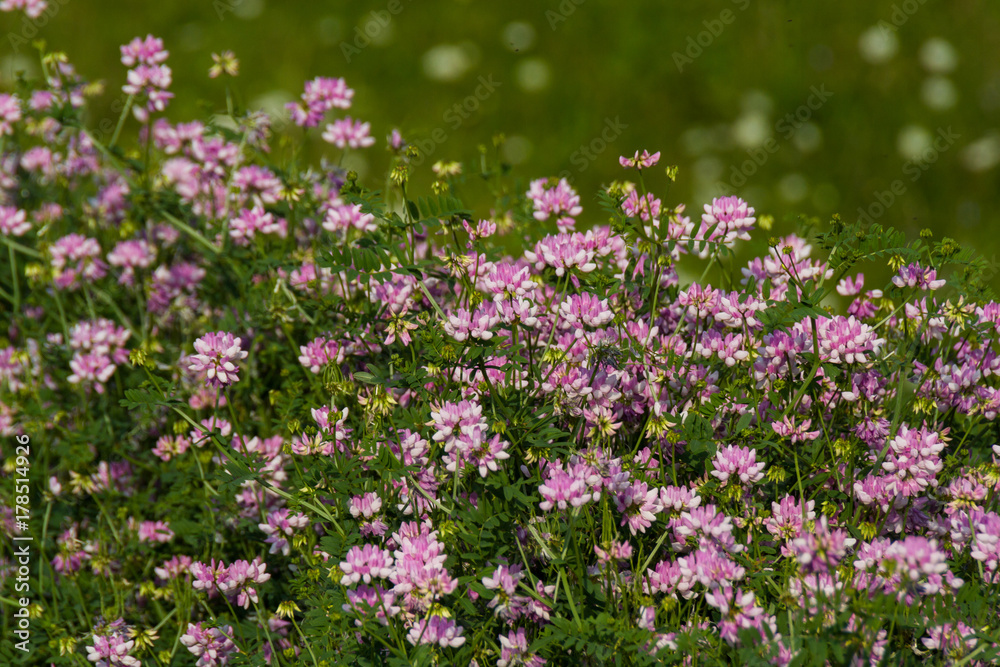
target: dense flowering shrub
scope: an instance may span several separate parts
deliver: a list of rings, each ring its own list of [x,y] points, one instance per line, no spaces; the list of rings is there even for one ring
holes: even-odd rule
[[[4,536],[33,535],[30,657],[6,646],[3,660],[65,665],[410,664],[500,665],[689,664],[996,664],[1000,653],[1000,448],[997,443],[1000,308],[982,283],[982,262],[949,240],[906,243],[898,232],[833,219],[824,229],[806,220],[799,234],[770,240],[763,255],[739,267],[733,248],[764,234],[773,222],[736,197],[715,199],[694,216],[660,199],[659,153],[620,157],[624,176],[587,205],[566,180],[516,181],[485,152],[475,174],[458,164],[437,164],[431,194],[411,194],[413,148],[393,131],[388,186],[377,193],[325,160],[320,169],[270,151],[269,116],[233,106],[208,122],[171,123],[164,116],[172,83],[165,44],[151,35],[121,47],[129,103],[112,138],[100,142],[84,123],[86,97],[95,92],[60,54],[43,54],[46,76],[0,97],[0,239],[6,247],[2,291],[6,328],[0,341],[0,423],[5,461],[11,462],[15,434],[30,436],[33,515],[27,528],[16,523],[11,500],[2,506]],[[316,78],[289,110],[295,124],[323,135],[335,156],[376,144],[368,124],[345,116],[355,95],[343,79]],[[0,561],[5,639],[11,635],[17,562],[8,550]],[[483,182],[496,204],[482,219],[455,196]],[[886,261],[897,273],[887,285],[871,286],[857,266]],[[211,76],[238,72],[232,54],[222,54]],[[139,121],[135,148],[122,148],[123,127]],[[13,498],[14,468],[2,472],[5,499]]]

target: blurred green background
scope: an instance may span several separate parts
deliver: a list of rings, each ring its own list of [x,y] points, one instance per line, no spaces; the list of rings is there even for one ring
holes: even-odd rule
[[[974,245],[1000,269],[1000,3],[983,0],[885,0],[869,3],[798,3],[775,0],[728,0],[712,2],[615,2],[596,0],[511,0],[493,3],[455,0],[385,0],[377,2],[278,2],[274,0],[178,0],[121,3],[93,0],[51,0],[51,18],[25,23],[20,14],[2,16],[2,75],[7,82],[15,69],[33,68],[33,53],[16,37],[44,38],[51,48],[64,51],[85,77],[106,80],[107,90],[93,107],[94,124],[110,116],[125,76],[117,46],[151,32],[166,41],[177,95],[167,114],[175,122],[204,116],[199,99],[222,111],[226,83],[207,78],[212,53],[232,49],[240,60],[240,74],[234,85],[247,106],[274,109],[300,95],[304,81],[316,76],[343,76],[357,92],[351,115],[371,122],[378,144],[350,163],[373,182],[387,163],[384,138],[393,127],[434,149],[424,167],[439,159],[474,160],[477,147],[499,132],[506,133],[505,156],[525,179],[560,174],[569,177],[583,198],[585,220],[600,220],[594,197],[597,187],[624,176],[616,157],[639,150],[662,151],[661,165],[680,165],[680,176],[664,201],[686,202],[693,213],[724,187],[780,221],[789,213],[825,216],[838,211],[851,221],[862,211],[915,237],[923,227]],[[666,180],[658,166],[648,184],[662,195]],[[324,150],[318,131],[311,135],[313,157]],[[439,144],[430,139],[437,128],[448,137]],[[792,225],[778,223],[775,232],[788,233]],[[482,79],[498,83],[490,93]]]

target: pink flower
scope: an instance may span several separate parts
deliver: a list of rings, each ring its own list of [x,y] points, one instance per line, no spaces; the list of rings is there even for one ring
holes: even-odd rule
[[[805,533],[801,536],[793,539],[790,544],[790,550],[795,556],[803,572],[810,573],[818,573],[833,572],[839,562],[847,555],[847,551],[856,543],[856,539],[848,537],[847,531],[839,529],[830,530],[828,523],[828,519],[825,515],[820,518],[813,532]]]
[[[554,236],[550,235],[537,242],[533,251],[524,251],[524,258],[534,264],[536,269],[540,271],[547,266],[553,267],[557,276],[562,277],[567,268],[578,267],[581,272],[586,273],[590,272],[597,268],[597,264],[593,261],[596,255],[594,248],[588,247],[586,235],[578,233],[569,234],[561,233]]]
[[[352,120],[349,116],[327,125],[326,129],[322,136],[324,140],[342,149],[347,148],[358,148],[369,147],[375,143],[374,137],[370,136],[370,123]]]
[[[731,477],[736,476],[741,484],[753,484],[763,479],[763,471],[766,466],[765,462],[757,462],[756,457],[756,451],[746,447],[739,447],[731,445],[724,448],[719,448],[713,461],[714,470],[710,473],[719,479],[725,486]]]
[[[232,640],[233,630],[231,626],[225,625],[213,628],[203,629],[201,623],[193,624],[189,623],[185,634],[180,637],[180,641],[192,654],[198,658],[197,667],[215,667],[226,664],[230,655],[238,651],[237,647]]]
[[[833,318],[819,317],[817,321],[820,358],[831,363],[867,363],[869,354],[879,354],[886,340],[878,337],[874,328],[853,317],[837,316]],[[807,320],[797,323],[796,328],[810,335],[811,329],[806,326]]]
[[[265,211],[259,205],[251,209],[243,209],[236,218],[230,221],[229,234],[239,246],[247,246],[257,233],[268,235],[272,234],[282,238],[287,237],[287,222],[285,218],[275,218],[272,214]]]
[[[266,522],[258,524],[258,528],[268,536],[264,543],[272,544],[269,553],[274,554],[280,551],[285,556],[290,555],[290,545],[288,538],[292,537],[297,529],[301,529],[310,525],[307,517],[300,513],[291,513],[286,507],[268,514]]]
[[[347,553],[346,560],[340,563],[340,568],[344,573],[340,583],[347,586],[363,580],[366,584],[370,584],[373,578],[388,578],[394,571],[394,562],[393,557],[388,551],[369,544],[363,546],[354,546]]]
[[[622,155],[619,159],[621,166],[625,168],[637,168],[635,169],[649,168],[657,164],[660,158],[660,151],[650,154],[647,150],[643,150],[642,155],[637,150],[634,156],[630,158]]]
[[[119,280],[119,284],[132,285],[134,281],[134,271],[138,268],[149,268],[154,262],[156,258],[156,252],[154,247],[144,240],[126,240],[118,243],[112,251],[107,256],[108,263],[112,266],[125,268]]]
[[[0,94],[0,136],[12,135],[14,123],[22,119],[21,101],[16,95],[10,94]],[[0,10],[11,11],[11,9],[5,9],[4,5],[10,6],[11,0],[5,0],[0,5]],[[44,3],[35,3],[40,4],[44,7]]]
[[[313,373],[318,374],[328,363],[343,363],[344,357],[342,349],[336,341],[327,339],[323,337],[318,337],[306,345],[300,347],[299,362]]]
[[[248,357],[248,352],[241,350],[241,339],[227,332],[222,331],[207,334],[196,340],[194,346],[197,353],[189,358],[190,363],[189,369],[198,373],[205,373],[209,385],[215,387],[223,387],[233,384],[238,381],[238,368],[234,362]]]
[[[507,635],[499,635],[501,650],[500,658],[497,662],[497,667],[514,667],[523,665],[525,667],[541,667],[547,662],[538,656],[528,652],[528,645],[524,628],[519,628],[515,630],[510,630]]]
[[[852,280],[849,276],[843,279],[837,284],[836,291],[843,296],[852,296],[860,293],[864,284],[864,274],[860,273]]]
[[[127,74],[127,82],[122,89],[126,94],[137,98],[137,103],[132,106],[134,117],[141,122],[147,122],[150,112],[164,110],[168,101],[173,97],[173,93],[167,91],[172,82],[172,70],[163,63],[170,54],[165,50],[161,39],[148,35],[144,40],[137,37],[128,44],[121,46],[121,61],[127,67],[131,67]]]
[[[439,616],[433,616],[428,620],[421,619],[413,625],[407,635],[407,639],[412,645],[425,644],[437,644],[443,647],[461,647],[465,642],[466,638],[461,636],[463,632],[463,627],[457,625],[455,621]]]
[[[135,641],[128,638],[128,634],[120,620],[110,625],[114,627],[108,635],[93,635],[93,645],[85,647],[88,653],[87,660],[95,663],[95,667],[141,667],[141,661],[128,654],[135,648]]]
[[[670,524],[673,528],[675,540],[679,543],[677,547],[682,550],[688,546],[689,539],[702,549],[724,550],[733,553],[742,551],[745,547],[734,540],[732,519],[720,512],[714,505],[710,504],[683,512],[680,516],[671,520]]]
[[[76,289],[84,282],[94,282],[105,276],[107,266],[100,258],[102,252],[97,240],[77,234],[70,234],[57,240],[50,248],[51,262],[54,273],[56,285],[64,289]]]
[[[754,209],[741,199],[733,196],[712,199],[712,204],[705,204],[701,227],[694,240],[699,242],[703,240],[712,243],[721,243],[730,247],[737,240],[750,240],[749,232],[753,230],[756,219],[754,215]],[[702,248],[700,242],[695,249],[702,258],[707,257],[712,251],[711,246],[707,245]]]
[[[943,286],[947,282],[942,279],[937,279],[936,269],[921,267],[920,263],[914,263],[900,267],[897,275],[892,278],[893,284],[900,288],[907,287],[930,291],[936,290]]]
[[[785,416],[781,421],[772,422],[771,426],[773,431],[778,435],[785,437],[789,437],[793,443],[805,440],[815,440],[820,436],[821,430],[809,431],[808,430],[812,423],[810,419],[805,419],[802,423],[797,425],[794,417]]]
[[[569,507],[579,507],[590,501],[592,497],[588,483],[584,477],[577,474],[580,470],[571,468],[571,472],[567,472],[557,465],[550,464],[547,469],[547,478],[539,487],[539,492],[544,498],[539,507],[544,511],[551,511],[554,507],[564,511]]]
[[[384,626],[388,624],[388,619],[396,615],[401,611],[400,607],[394,604],[396,596],[391,590],[387,590],[379,586],[369,586],[362,584],[355,589],[349,589],[346,593],[348,602],[341,606],[344,611],[362,617],[355,620],[356,626],[360,627],[364,624],[362,618],[373,614],[376,619]]]
[[[541,221],[545,220],[554,215],[559,216],[563,213],[573,218],[582,212],[579,195],[575,192],[566,179],[561,179],[554,185],[549,187],[549,179],[538,179],[531,182],[527,197],[533,202],[535,219]]]
[[[182,455],[190,446],[190,441],[183,436],[178,436],[164,435],[158,439],[152,452],[163,461],[166,462],[177,456]]]
[[[624,515],[620,525],[628,525],[633,536],[638,532],[644,532],[655,520],[655,515],[662,511],[659,502],[659,490],[655,488],[650,489],[645,482],[634,481],[633,483],[622,490],[615,496],[616,508]]]
[[[340,198],[336,198],[321,207],[325,212],[325,216],[321,226],[327,231],[343,233],[352,228],[362,231],[372,231],[376,228],[374,215],[367,213],[363,213],[361,204],[345,204]]]
[[[145,39],[138,37],[134,38],[129,44],[120,47],[122,64],[129,68],[137,64],[155,65],[165,61],[170,54],[164,49],[163,40],[148,34]]]
[[[889,442],[889,451],[882,465],[883,469],[898,479],[897,491],[904,497],[920,495],[929,487],[936,487],[938,483],[936,476],[943,468],[943,463],[939,456],[945,446],[945,442],[939,439],[939,434],[926,428],[916,429],[909,429],[904,423],[900,428],[896,437]]]
[[[22,210],[7,206],[0,206],[0,233],[11,236],[22,236],[31,229],[31,224],[26,221],[26,213]]]
[[[651,193],[641,196],[635,189],[628,192],[622,203],[622,208],[626,215],[630,217],[640,217],[644,222],[658,221],[662,210],[662,202]]]
[[[285,106],[291,113],[293,122],[302,127],[313,127],[317,126],[327,111],[334,108],[349,109],[355,91],[347,87],[344,79],[318,77],[305,83],[305,91],[301,97],[302,103],[289,103]]]

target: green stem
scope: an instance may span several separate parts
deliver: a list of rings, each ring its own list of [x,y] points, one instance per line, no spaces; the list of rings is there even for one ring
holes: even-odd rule
[[[112,147],[116,144],[125,120],[129,111],[130,111],[134,100],[134,94],[130,94],[127,99],[108,146]],[[151,136],[147,138],[151,141]]]

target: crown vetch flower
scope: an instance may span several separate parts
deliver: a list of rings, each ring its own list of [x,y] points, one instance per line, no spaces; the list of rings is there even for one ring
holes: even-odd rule
[[[233,633],[232,626],[225,625],[204,629],[201,622],[194,624],[189,623],[186,632],[180,638],[180,643],[186,646],[190,653],[198,658],[197,667],[216,667],[227,663],[230,655],[238,650],[232,639]]]
[[[407,639],[412,645],[425,644],[437,644],[443,647],[461,647],[467,639],[462,636],[464,629],[453,620],[439,616],[431,616],[429,620],[421,619],[413,625],[407,635]]]
[[[322,137],[326,141],[342,149],[347,148],[358,148],[369,147],[375,143],[375,139],[370,134],[370,123],[352,120],[349,116],[327,125]]]
[[[370,544],[362,546],[354,546],[347,553],[346,560],[340,563],[340,568],[344,573],[340,583],[349,585],[363,580],[366,584],[370,584],[373,578],[388,578],[394,571],[394,560],[389,551]]]
[[[215,387],[223,387],[233,384],[239,380],[238,375],[239,370],[235,362],[248,357],[248,352],[241,349],[241,338],[235,337],[230,333],[219,331],[207,334],[196,340],[194,346],[197,353],[189,358],[189,369],[198,373],[204,373],[210,386]]]
[[[724,448],[719,448],[713,461],[714,470],[710,473],[719,479],[724,485],[734,476],[738,477],[740,484],[753,484],[763,479],[766,463],[756,461],[756,450],[745,447],[739,447],[732,444]]]
[[[22,236],[31,229],[31,225],[26,219],[26,215],[25,211],[9,206],[0,206],[0,233],[11,236]],[[0,132],[1,137],[3,132]]]
[[[643,150],[641,156],[638,150],[632,158],[624,156],[619,156],[619,162],[623,168],[636,168],[638,169],[651,167],[658,163],[661,154],[659,151],[651,155],[647,150]]]

